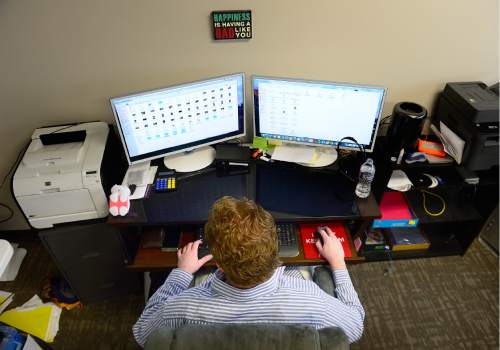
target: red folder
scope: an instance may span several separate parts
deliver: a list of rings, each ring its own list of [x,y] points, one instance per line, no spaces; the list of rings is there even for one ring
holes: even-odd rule
[[[317,249],[315,243],[317,239],[314,233],[319,226],[327,226],[334,232],[336,237],[340,239],[344,252],[345,257],[352,257],[351,250],[349,244],[347,233],[344,226],[342,222],[327,222],[325,223],[303,224],[299,225],[300,234],[303,246],[304,252],[304,257],[307,259],[322,259],[322,258]]]

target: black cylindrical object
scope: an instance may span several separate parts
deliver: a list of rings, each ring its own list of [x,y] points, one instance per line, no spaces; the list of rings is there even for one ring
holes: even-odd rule
[[[410,102],[399,102],[394,107],[392,117],[392,121],[387,133],[388,145],[388,149],[391,156],[397,156],[404,147],[405,152],[414,150],[416,142],[422,131],[424,119],[427,115],[427,110],[422,106],[416,103]]]

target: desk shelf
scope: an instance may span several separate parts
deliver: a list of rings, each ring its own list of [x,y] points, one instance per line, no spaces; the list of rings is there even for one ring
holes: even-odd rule
[[[149,198],[131,201],[131,207],[128,215],[124,217],[108,217],[108,224],[120,227],[135,227],[139,232],[147,227],[198,225],[206,222],[209,209],[215,200],[225,195],[240,197],[245,196],[258,202],[270,211],[276,222],[309,223],[331,221],[343,221],[351,231],[350,244],[353,256],[345,260],[352,262],[364,261],[357,254],[351,239],[361,230],[371,224],[371,220],[380,217],[380,212],[373,194],[366,199],[354,198],[354,194],[349,192],[349,188],[355,186],[333,168],[310,169],[294,164],[270,164],[252,161],[249,166],[249,173],[219,178],[213,169],[187,177],[180,182],[176,192],[161,194],[151,192]],[[176,252],[165,252],[158,248],[143,248],[140,243],[130,254],[134,257],[128,267],[129,269],[149,271],[175,267],[177,261]],[[306,260],[301,246],[299,256],[292,258],[283,258],[283,265],[316,265],[326,263],[321,260]],[[319,210],[307,208],[287,207],[280,204],[291,202],[294,197],[289,195],[297,188],[301,189],[301,202],[315,204]],[[282,202],[269,202],[269,198],[264,194],[275,193],[269,187],[269,182],[281,186],[279,192],[284,196]],[[259,201],[268,202],[269,208]],[[278,209],[282,212],[269,210],[272,208]],[[285,185],[282,179],[289,181]],[[269,169],[276,166],[275,171]],[[288,176],[294,177],[293,182]],[[162,164],[156,164],[161,168]]]
[[[360,255],[366,258],[366,261],[378,261],[382,260],[420,258],[456,255],[464,255],[471,244],[477,236],[486,217],[479,204],[487,199],[491,202],[498,203],[498,175],[493,181],[489,173],[481,174],[481,183],[476,187],[464,183],[457,170],[457,166],[452,164],[409,164],[396,165],[389,163],[383,149],[378,151],[376,157],[377,163],[383,170],[375,178],[377,197],[381,198],[383,192],[387,190],[386,185],[393,170],[398,169],[403,170],[411,180],[424,173],[440,177],[443,181],[443,185],[427,190],[443,197],[446,203],[446,210],[441,216],[434,216],[427,214],[423,207],[423,196],[420,190],[412,189],[404,194],[410,208],[419,220],[418,226],[430,241],[430,248],[426,250],[391,251],[387,252],[369,251],[360,250]],[[426,205],[431,212],[438,212],[442,207],[439,199],[426,194]],[[482,193],[486,185],[489,193]],[[493,193],[496,197],[489,200]]]
[[[163,251],[159,248],[143,248],[145,241],[151,239],[144,234],[131,264],[126,267],[131,270],[142,271],[164,270],[169,268],[173,268],[177,266],[177,253]],[[304,256],[303,246],[299,242],[299,255],[295,257],[285,257],[281,258],[283,265],[322,265],[326,264],[326,261],[321,259],[305,259]],[[356,251],[351,237],[349,241],[350,248],[352,253],[352,257],[346,258],[346,262],[351,263],[358,263],[364,261],[365,257],[359,257]],[[210,262],[205,265],[211,268],[215,266],[215,262]],[[157,232],[160,236],[160,227],[158,227]]]

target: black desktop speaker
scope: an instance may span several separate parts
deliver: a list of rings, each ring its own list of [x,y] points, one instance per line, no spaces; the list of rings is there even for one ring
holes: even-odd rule
[[[404,148],[405,152],[414,150],[418,138],[421,134],[424,121],[427,115],[427,110],[421,105],[411,102],[399,102],[394,107],[392,117],[392,121],[387,133],[388,149],[390,157],[397,157],[402,149]]]

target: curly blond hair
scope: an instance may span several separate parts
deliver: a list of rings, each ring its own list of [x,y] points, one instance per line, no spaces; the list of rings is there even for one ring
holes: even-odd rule
[[[215,202],[210,210],[208,220],[205,226],[205,237],[210,247],[211,253],[217,263],[224,271],[229,282],[239,287],[248,288],[259,284],[270,278],[277,267],[281,264],[278,258],[278,241],[274,219],[268,212],[251,200],[245,198],[239,199],[225,196]]]

